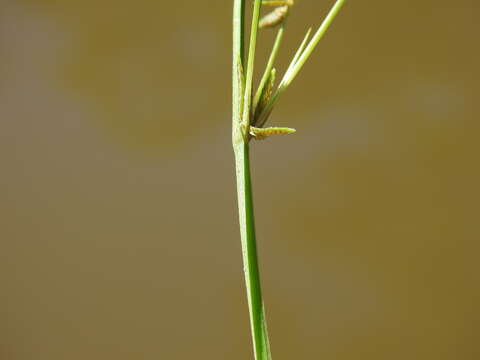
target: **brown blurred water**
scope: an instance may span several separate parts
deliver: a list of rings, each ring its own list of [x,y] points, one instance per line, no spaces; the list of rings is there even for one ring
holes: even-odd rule
[[[118,359],[250,359],[251,355],[247,309],[243,283],[230,138],[230,93],[231,1],[52,1],[0,0],[0,165],[0,360]],[[320,46],[273,114],[272,123],[298,128],[294,136],[276,138],[252,145],[257,224],[266,305],[274,359],[463,359],[479,359],[479,200],[479,63],[480,5],[474,0],[375,1],[349,1]],[[290,19],[279,68],[283,70],[308,26],[317,26],[333,1],[299,1]],[[265,60],[274,34],[267,32],[260,37],[258,68]]]

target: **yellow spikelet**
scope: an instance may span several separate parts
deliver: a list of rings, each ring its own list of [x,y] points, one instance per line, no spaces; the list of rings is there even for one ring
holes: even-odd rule
[[[260,19],[259,26],[260,29],[265,28],[274,27],[282,22],[287,17],[289,10],[290,7],[288,5],[284,5],[276,8],[272,11]]]
[[[263,140],[272,135],[278,135],[291,134],[296,132],[296,130],[292,128],[284,127],[275,127],[259,128],[251,126],[250,127],[250,134],[254,139],[259,140]]]

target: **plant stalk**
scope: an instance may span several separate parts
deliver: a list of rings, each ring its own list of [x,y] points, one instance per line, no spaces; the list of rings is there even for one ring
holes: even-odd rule
[[[239,219],[244,270],[254,354],[256,360],[271,360],[261,289],[254,220],[252,188],[250,170],[249,143],[248,131],[249,123],[254,59],[256,36],[260,6],[260,0],[255,0],[248,63],[246,71],[246,79],[243,75],[245,62],[243,51],[244,47],[244,20],[245,0],[234,0],[233,31],[233,97],[232,140],[235,157],[238,201]]]
[[[245,142],[234,146],[236,169],[239,217],[243,259],[248,303],[250,315],[251,330],[255,357],[256,360],[271,360],[262,296],[255,230],[252,187],[250,171],[249,144]]]
[[[261,139],[261,135],[293,133],[295,129],[285,128],[262,128],[269,116],[275,104],[279,97],[294,79],[321,39],[346,0],[337,0],[328,15],[311,40],[309,42],[310,29],[307,33],[277,89],[270,98],[270,92],[273,85],[275,73],[272,69],[283,36],[284,28],[282,23],[276,39],[265,71],[256,94],[252,93],[256,43],[259,24],[259,18],[262,2],[269,5],[282,5],[292,6],[294,2],[289,0],[281,1],[253,0],[253,11],[249,45],[248,60],[245,56],[245,8],[246,0],[234,0],[233,31],[233,93],[232,140],[235,157],[239,218],[243,260],[252,337],[255,360],[271,360],[271,356],[261,289],[255,230],[252,188],[250,169],[249,144],[251,136]],[[259,99],[266,99],[267,104],[258,109]]]

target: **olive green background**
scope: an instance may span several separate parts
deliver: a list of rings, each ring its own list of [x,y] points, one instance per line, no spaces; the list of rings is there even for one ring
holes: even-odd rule
[[[0,0],[0,360],[169,359],[252,359],[236,209],[233,158],[230,142],[231,110],[231,1],[44,1]],[[252,151],[258,237],[265,299],[274,359],[363,359],[480,360],[480,292],[479,153],[480,6],[477,0],[357,1],[349,1],[273,114],[271,124],[296,127],[297,134],[254,143]],[[333,1],[301,0],[291,15],[278,70],[282,72],[309,26],[318,26]],[[258,68],[262,69],[274,34],[268,30],[260,36]]]

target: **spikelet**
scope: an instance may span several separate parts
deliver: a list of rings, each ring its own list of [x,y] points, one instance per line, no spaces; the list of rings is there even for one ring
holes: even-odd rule
[[[292,128],[284,127],[275,127],[259,128],[251,126],[250,127],[250,134],[254,139],[259,140],[263,140],[272,135],[276,135],[291,134],[296,132],[296,130]]]
[[[286,17],[287,17],[290,7],[289,5],[285,5],[276,8],[272,11],[260,19],[259,26],[260,29],[265,28],[275,27],[277,25],[283,22]]]
[[[260,107],[260,112],[268,103],[272,95],[273,89],[275,84],[276,74],[276,70],[277,69],[273,68],[272,69],[262,93],[258,106]]]
[[[270,100],[272,95],[276,77],[276,70],[277,69],[273,68],[270,73],[269,77],[268,77],[264,87],[263,88],[258,104],[254,104],[254,114],[251,125],[256,126],[260,115]]]

